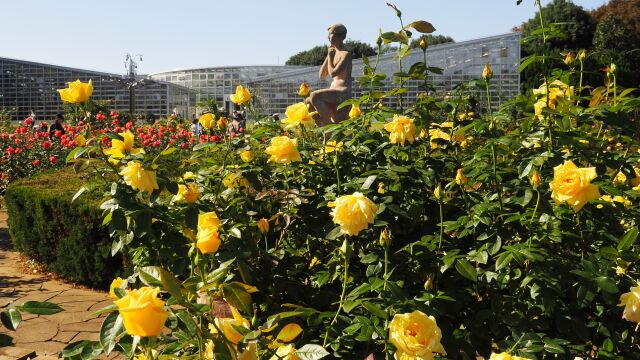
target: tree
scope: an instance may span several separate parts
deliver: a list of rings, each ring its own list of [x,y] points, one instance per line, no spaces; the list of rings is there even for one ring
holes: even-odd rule
[[[453,38],[449,36],[442,35],[438,35],[426,34],[424,36],[426,39],[428,46],[430,46],[444,43],[455,42]],[[410,45],[411,48],[415,48],[419,46],[419,43],[422,37],[418,37],[420,38],[413,39]]]
[[[601,6],[592,12],[592,16],[600,23],[610,16],[614,16],[622,22],[624,26],[640,38],[640,0],[611,0],[606,4]]]
[[[316,46],[308,50],[300,52],[292,56],[286,61],[285,65],[295,65],[318,66],[322,64],[327,54],[328,48],[326,45],[321,46]],[[376,50],[368,44],[359,41],[351,40],[347,40],[345,43],[345,48],[350,51],[353,59],[361,58],[364,56],[376,55]]]
[[[628,28],[624,21],[616,16],[611,14],[598,24],[593,41],[593,55],[596,61],[603,66],[608,65],[612,63],[616,64],[618,71],[617,76],[618,80],[618,84],[627,87],[639,87],[640,75],[635,69],[640,60],[640,37],[635,33],[633,29]]]
[[[596,23],[592,16],[584,8],[566,0],[555,0],[542,8],[542,15],[546,29],[552,31],[547,33],[548,38],[545,44],[540,36],[532,37],[535,31],[540,29],[539,11],[535,16],[521,25],[523,42],[522,47],[522,58],[534,54],[560,58],[561,53],[568,50],[590,49],[592,45],[593,37],[596,27]],[[526,68],[521,75],[522,90],[536,88],[542,83],[541,75],[548,66],[537,63]]]

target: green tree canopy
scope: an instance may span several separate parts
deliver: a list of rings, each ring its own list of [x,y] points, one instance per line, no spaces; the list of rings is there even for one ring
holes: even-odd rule
[[[595,60],[600,64],[604,66],[612,63],[616,64],[618,71],[618,84],[627,87],[639,87],[640,75],[636,69],[637,64],[640,63],[640,37],[631,29],[626,26],[623,20],[613,15],[610,15],[598,24],[593,41],[593,55]]]
[[[438,35],[426,34],[424,36],[426,39],[428,46],[430,46],[444,43],[455,42],[453,38],[449,36],[442,35]],[[411,48],[415,48],[419,46],[419,44],[421,37],[415,39],[413,39],[410,45]]]
[[[328,48],[325,44],[322,46],[316,46],[308,50],[300,52],[292,56],[286,61],[285,65],[295,65],[318,66],[322,64],[327,54]],[[368,44],[354,40],[346,40],[345,45],[346,49],[350,51],[353,59],[361,58],[364,56],[369,56],[377,54],[373,47]]]

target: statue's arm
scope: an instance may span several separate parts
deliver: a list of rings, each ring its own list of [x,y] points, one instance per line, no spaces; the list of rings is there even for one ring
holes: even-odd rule
[[[327,56],[324,61],[320,69],[319,76],[320,80],[324,80],[329,73],[329,63],[328,59],[329,57]]]
[[[341,73],[342,73],[345,68],[350,67],[352,62],[351,55],[350,53],[346,53],[348,54],[345,56],[337,63],[330,69],[329,73],[333,78]]]

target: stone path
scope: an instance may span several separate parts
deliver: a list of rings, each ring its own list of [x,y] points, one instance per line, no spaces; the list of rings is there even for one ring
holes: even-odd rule
[[[65,310],[57,314],[40,316],[26,313],[22,314],[23,320],[18,327],[17,331],[11,331],[0,325],[0,360],[9,359],[19,359],[21,351],[36,352],[36,359],[56,359],[59,353],[67,344],[81,340],[98,340],[100,327],[104,316],[97,318],[91,315],[95,311],[112,303],[107,293],[77,288],[72,285],[37,274],[25,274],[20,265],[22,259],[18,253],[11,251],[11,243],[6,227],[6,212],[0,212],[0,309],[11,303],[21,304],[28,300],[53,302],[61,306]],[[7,341],[11,344],[6,348]]]

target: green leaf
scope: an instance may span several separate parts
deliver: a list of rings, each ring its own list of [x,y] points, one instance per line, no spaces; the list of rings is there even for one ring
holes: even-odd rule
[[[160,287],[178,299],[183,299],[181,291],[182,287],[180,282],[175,277],[172,273],[160,267],[154,266],[148,266],[142,268],[139,272],[139,276],[142,282],[150,286],[156,286]]]
[[[365,301],[361,304],[374,315],[380,318],[384,319],[387,317],[387,313],[378,306],[372,303]]]
[[[242,285],[236,282],[230,282],[232,283],[225,284],[221,287],[224,299],[231,305],[235,307],[240,310],[246,314],[252,314],[252,301],[251,296],[245,289]]]
[[[231,235],[239,239],[241,239],[241,231],[237,228],[233,228],[229,230],[230,235]]]
[[[83,340],[81,341],[75,342],[68,345],[64,349],[60,355],[65,359],[73,359],[88,360],[93,359],[102,353],[103,351],[102,347],[100,343],[96,341]]]
[[[7,328],[15,331],[22,320],[22,316],[18,310],[14,308],[10,308],[0,312],[0,319],[3,325]]]
[[[415,21],[408,25],[412,27],[417,31],[421,33],[426,33],[424,34],[432,33],[436,31],[435,27],[430,23],[426,21],[420,20],[419,21]]]
[[[93,316],[98,316],[102,314],[112,312],[118,310],[118,309],[117,305],[113,304],[111,304],[91,314]]]
[[[619,290],[615,282],[611,278],[604,276],[602,276],[595,279],[595,280],[599,288],[604,292],[612,294],[615,294],[619,292]]]
[[[82,186],[75,195],[74,194],[72,199],[71,197],[71,202],[77,201],[76,200],[83,192],[87,191],[87,188],[83,186],[83,188]]]
[[[186,327],[188,334],[192,336],[196,336],[197,334],[197,326],[191,315],[187,312],[183,310],[178,312],[175,314]]]
[[[368,177],[367,177],[363,184],[361,188],[362,190],[366,190],[370,188],[374,181],[375,181],[377,177],[376,175],[372,175]]]
[[[477,272],[475,268],[470,264],[468,260],[464,259],[458,259],[455,265],[456,270],[464,277],[472,281],[476,282],[477,280]]]
[[[26,312],[39,315],[51,315],[65,310],[58,305],[50,302],[26,301],[23,305],[19,307],[20,310]]]
[[[102,324],[100,331],[100,343],[105,353],[108,354],[113,350],[117,343],[118,339],[121,335],[125,333],[123,324],[123,320],[118,312],[111,312],[105,319]]]
[[[639,234],[639,230],[637,226],[634,226],[634,227],[628,230],[620,239],[616,248],[620,251],[625,250],[631,247],[636,240]]]
[[[311,344],[307,344],[296,350],[296,355],[302,360],[316,360],[321,359],[329,355],[329,352],[325,350],[322,346],[318,345]]]

